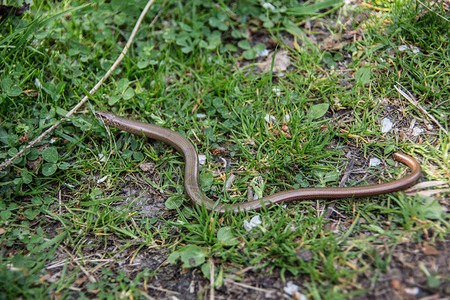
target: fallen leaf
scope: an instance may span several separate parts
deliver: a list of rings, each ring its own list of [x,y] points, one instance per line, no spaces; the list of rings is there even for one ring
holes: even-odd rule
[[[436,248],[432,246],[427,243],[424,242],[422,246],[422,250],[425,255],[431,255],[435,256],[439,254],[439,253],[436,249]]]
[[[74,283],[79,286],[80,285],[86,281],[87,277],[85,276],[81,277],[80,277],[75,280]]]
[[[391,281],[391,286],[396,290],[400,290],[402,287],[402,282],[400,280],[396,279],[395,279]]]

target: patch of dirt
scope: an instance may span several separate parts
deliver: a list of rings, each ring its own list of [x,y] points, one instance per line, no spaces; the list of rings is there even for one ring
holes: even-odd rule
[[[420,244],[416,243],[403,243],[396,246],[390,263],[386,271],[378,275],[373,272],[362,274],[358,277],[358,282],[363,288],[368,289],[367,293],[353,298],[356,299],[421,299],[427,297],[426,299],[444,299],[445,295],[450,295],[450,259],[448,255],[450,248],[450,241],[439,241],[432,245],[425,242]],[[434,277],[437,280],[434,287],[430,287],[428,281],[432,282]],[[386,253],[380,253],[381,256]]]
[[[125,198],[124,200],[117,203],[116,204],[119,209],[126,207],[131,204],[134,207],[138,217],[146,217],[150,218],[154,217],[158,217],[168,212],[164,204],[169,196],[162,191],[157,189],[148,182],[154,182],[156,186],[160,180],[159,175],[153,170],[149,170],[144,173],[145,179],[139,175],[136,175],[134,179],[128,178],[125,179],[126,183],[121,189],[118,195]]]

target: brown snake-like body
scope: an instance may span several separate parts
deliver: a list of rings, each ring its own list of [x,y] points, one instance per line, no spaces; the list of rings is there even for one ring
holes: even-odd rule
[[[222,214],[226,212],[238,212],[248,210],[258,210],[265,206],[267,207],[277,203],[294,201],[299,200],[324,199],[334,199],[371,196],[388,193],[405,189],[413,185],[421,177],[421,167],[415,159],[401,152],[394,153],[393,157],[397,160],[405,164],[411,169],[411,173],[400,179],[381,184],[357,187],[341,187],[307,188],[284,191],[267,196],[262,199],[229,205],[215,202],[204,195],[200,189],[198,176],[199,172],[199,164],[197,152],[192,143],[184,137],[176,132],[156,125],[126,119],[104,111],[99,111],[95,114],[107,125],[112,126],[130,133],[161,141],[172,146],[184,156],[185,164],[185,177],[184,184],[186,193],[194,205],[203,206],[209,211],[214,211]]]

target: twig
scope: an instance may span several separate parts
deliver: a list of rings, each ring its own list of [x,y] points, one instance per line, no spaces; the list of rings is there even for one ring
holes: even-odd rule
[[[214,300],[215,298],[215,292],[214,294],[215,289],[214,284],[215,286],[214,269],[214,263],[212,259],[209,260],[210,270],[210,300]]]
[[[446,100],[438,104],[434,107],[435,109],[444,104],[448,102],[450,102],[450,99],[449,99],[447,100]]]
[[[74,256],[63,246],[60,247],[69,255],[73,262],[74,262],[78,265],[80,269],[87,277],[91,283],[93,283],[97,282],[96,278],[88,272],[78,260],[76,260]]]
[[[266,293],[270,292],[274,292],[276,290],[270,289],[259,288],[254,286],[253,286],[242,283],[240,283],[230,279],[224,279],[224,283],[225,282],[236,285],[237,286],[248,289],[257,291]]]
[[[90,97],[95,94],[95,93],[103,83],[111,74],[116,68],[123,59],[128,51],[137,32],[141,24],[144,17],[155,0],[149,0],[147,4],[143,10],[126,44],[121,53],[114,63],[104,76],[89,92]],[[32,147],[39,142],[52,131],[66,120],[73,114],[89,99],[87,94],[83,99],[71,110],[67,113],[65,117],[50,127],[45,131],[38,137],[21,150],[15,155],[1,164],[0,165],[0,171],[8,166],[17,158],[21,157],[24,152]],[[159,17],[158,14],[155,18]]]
[[[394,85],[395,89],[405,98],[413,105],[416,107],[423,113],[433,122],[440,127],[443,132],[448,135],[448,131],[444,128],[442,126],[433,116],[428,113],[426,109],[421,106],[416,100],[414,96],[408,91],[399,83],[398,82],[396,83],[400,86]],[[403,91],[400,87],[404,88],[407,92]]]
[[[58,191],[59,208],[59,215],[62,216],[62,203],[61,194],[61,190]]]
[[[151,285],[147,285],[146,287],[159,291],[165,292],[171,294],[175,294],[180,295],[180,293],[175,291],[173,291],[159,287],[156,287]]]
[[[450,20],[446,18],[440,14],[438,12],[434,11],[426,5],[419,0],[416,1],[418,2],[424,7],[431,12],[434,13],[443,19],[448,22],[450,22]]]

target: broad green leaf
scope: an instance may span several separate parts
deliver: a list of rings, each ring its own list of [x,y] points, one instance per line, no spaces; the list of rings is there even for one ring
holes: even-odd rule
[[[212,174],[210,173],[201,173],[199,176],[199,182],[200,188],[204,191],[208,191],[212,185],[214,179]]]
[[[50,147],[43,150],[42,155],[44,160],[50,163],[56,163],[58,160],[59,156],[57,151],[55,147]]]
[[[209,43],[207,47],[207,49],[212,50],[218,47],[221,43],[221,37],[218,35],[213,35],[209,41]]]
[[[238,42],[238,47],[240,47],[242,49],[247,50],[251,49],[251,47],[249,41],[245,40],[242,40]]]
[[[334,67],[336,66],[336,62],[334,61],[333,57],[330,52],[325,52],[323,55],[323,56],[322,60],[326,63],[329,68]]]
[[[58,167],[59,169],[64,170],[68,170],[70,168],[71,164],[67,162],[63,162],[59,164]]]
[[[393,145],[389,145],[385,147],[383,151],[385,156],[386,155],[387,155],[395,150],[395,146]]]
[[[165,201],[165,207],[170,210],[175,209],[181,207],[182,203],[184,202],[184,198],[182,196],[178,195],[174,195],[170,197]]]
[[[218,240],[223,244],[229,246],[235,245],[239,243],[239,241],[234,234],[232,229],[229,227],[223,227],[218,230],[217,235]]]
[[[415,196],[420,198],[421,207],[421,211],[423,212],[425,218],[432,220],[439,220],[443,218],[444,214],[441,206],[438,201],[434,198],[422,196]]]
[[[18,153],[18,149],[16,148],[10,148],[8,151],[8,155],[12,157],[13,156],[17,154]]]
[[[117,83],[117,88],[120,94],[124,93],[129,84],[129,80],[127,78],[124,78],[120,79]]]
[[[230,44],[226,44],[223,49],[225,51],[236,52],[238,50],[237,47],[233,46],[235,45]]]
[[[181,260],[183,263],[182,268],[190,268],[198,266],[204,263],[206,255],[207,249],[199,247],[195,245],[190,244],[190,245],[185,246],[176,251],[169,255],[168,259],[167,259],[170,263],[174,264],[177,260]]]
[[[139,61],[137,64],[137,65],[139,69],[143,69],[147,67],[149,64],[149,60],[145,60],[143,61]]]
[[[60,116],[65,117],[67,115],[68,111],[60,107],[56,107],[56,114]]]
[[[1,90],[7,94],[8,96],[13,97],[17,96],[21,94],[22,90],[18,84],[13,80],[9,77],[5,77],[1,82]]]
[[[91,123],[85,119],[78,117],[72,117],[72,124],[77,127],[84,131],[85,131],[89,130],[92,126],[92,123]]]
[[[118,102],[121,98],[121,97],[117,95],[115,95],[111,96],[108,100],[108,105],[112,106]]]
[[[369,67],[363,67],[359,69],[358,70],[355,75],[355,79],[357,83],[363,85],[369,83],[371,79],[371,68]]]
[[[31,183],[32,182],[32,178],[31,173],[24,169],[23,169],[20,174],[24,183],[27,184]]]
[[[256,51],[257,53],[262,51],[265,50],[266,50],[266,45],[262,44],[263,43],[259,43],[255,45],[252,49]]]
[[[125,2],[121,0],[111,0],[110,4],[113,11],[115,12],[119,12],[122,8]]]
[[[133,158],[138,161],[142,161],[144,159],[144,155],[141,152],[137,151],[133,153]]]
[[[42,168],[42,174],[45,176],[49,176],[53,175],[56,171],[57,169],[57,165],[54,163],[45,163]]]
[[[321,104],[312,105],[308,111],[307,115],[310,120],[314,120],[320,118],[325,115],[329,107],[329,104],[325,103],[319,103]]]
[[[283,25],[286,31],[291,34],[295,36],[301,40],[303,40],[307,39],[306,35],[301,28],[288,19],[287,18],[283,21]]]
[[[40,211],[36,209],[34,210],[30,208],[26,209],[23,213],[23,215],[29,220],[34,220],[36,216],[40,213]]]
[[[124,92],[124,94],[122,96],[124,100],[128,100],[132,98],[135,94],[134,90],[130,87]]]
[[[0,214],[1,219],[6,221],[7,220],[11,217],[12,214],[11,211],[7,210],[3,210],[5,211],[1,211]]]
[[[133,151],[129,149],[125,149],[122,153],[122,157],[126,159],[128,159],[132,157],[133,153]]]
[[[323,179],[325,183],[326,182],[334,182],[338,180],[339,178],[339,173],[336,171],[330,171],[326,173]]]
[[[243,55],[244,58],[248,60],[253,60],[256,56],[256,51],[253,49],[248,50],[244,51],[242,55]]]
[[[182,46],[181,51],[186,54],[191,52],[193,49],[191,46],[186,46],[184,47],[183,48]]]
[[[440,286],[441,284],[441,282],[439,278],[435,276],[431,275],[427,277],[427,283],[430,288],[436,288]]]

